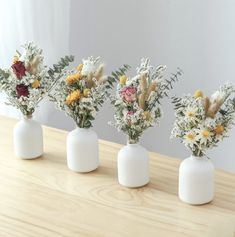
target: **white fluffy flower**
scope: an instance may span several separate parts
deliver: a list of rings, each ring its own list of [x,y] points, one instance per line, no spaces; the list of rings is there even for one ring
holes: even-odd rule
[[[95,58],[91,57],[87,58],[89,59],[83,59],[83,65],[81,73],[83,76],[87,76],[90,72],[93,73],[94,73],[96,69],[96,65],[100,58],[93,59]]]
[[[213,103],[217,101],[222,100],[223,101],[225,97],[225,93],[222,91],[216,91],[216,92],[212,94],[211,99],[210,98],[211,103]]]

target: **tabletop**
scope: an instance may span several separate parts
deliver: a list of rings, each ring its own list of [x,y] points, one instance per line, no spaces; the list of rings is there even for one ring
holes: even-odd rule
[[[44,155],[40,158],[33,160],[22,160],[14,156],[12,140],[13,128],[16,120],[0,116],[0,237],[78,237],[82,236],[101,237],[159,237],[163,236],[186,237],[235,237],[235,174],[216,169],[216,191],[214,200],[208,204],[200,206],[192,206],[181,202],[177,196],[178,174],[179,160],[169,157],[154,153],[150,153],[150,165],[151,181],[147,186],[136,189],[129,189],[119,185],[117,179],[117,154],[122,145],[102,140],[99,141],[100,166],[96,171],[84,174],[75,173],[68,169],[66,163],[66,140],[67,132],[49,127],[43,127],[44,137]]]

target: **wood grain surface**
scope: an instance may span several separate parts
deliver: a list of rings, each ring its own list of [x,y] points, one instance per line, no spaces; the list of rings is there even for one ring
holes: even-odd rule
[[[15,120],[0,116],[0,237],[78,237],[82,236],[103,237],[162,237],[235,237],[235,174],[225,172],[220,170],[216,171],[216,194],[213,202],[203,206],[192,206],[182,203],[177,196],[178,170],[179,160],[154,153],[150,153],[151,161],[151,182],[145,187],[137,189],[130,189],[120,186],[117,181],[116,159],[117,153],[121,146],[117,144],[101,140],[99,145],[100,153],[100,166],[96,171],[85,174],[78,174],[67,169],[66,162],[66,153],[65,146],[67,132],[52,128],[44,127],[44,156],[34,160],[22,160],[15,157],[13,152],[12,135]]]

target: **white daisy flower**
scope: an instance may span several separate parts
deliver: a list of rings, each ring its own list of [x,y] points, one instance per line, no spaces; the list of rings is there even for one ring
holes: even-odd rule
[[[212,141],[212,137],[214,135],[205,127],[201,126],[201,127],[195,130],[196,134],[197,134],[195,138],[198,142],[199,141],[200,144],[206,145],[207,143]]]
[[[193,147],[195,145],[196,141],[196,134],[192,131],[189,132],[184,135],[183,144],[184,144],[189,147]]]
[[[194,107],[190,107],[186,109],[185,114],[185,118],[190,121],[194,122],[197,121],[197,117],[196,117],[198,110],[198,108]]]

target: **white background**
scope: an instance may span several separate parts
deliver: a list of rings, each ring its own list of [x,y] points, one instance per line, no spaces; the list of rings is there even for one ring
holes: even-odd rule
[[[76,55],[76,65],[83,58],[90,55],[101,56],[107,64],[107,74],[124,63],[131,64],[134,70],[142,57],[149,57],[154,65],[166,64],[168,68],[168,76],[180,66],[184,71],[184,75],[176,86],[171,95],[181,95],[185,93],[192,93],[197,89],[201,89],[209,95],[225,82],[229,81],[235,84],[235,16],[234,12],[235,6],[235,1],[230,0],[117,0],[0,0],[0,67],[9,67],[15,49],[26,41],[34,41],[44,49],[46,61],[50,64],[57,61],[58,57],[70,53]],[[141,142],[147,149],[172,156],[183,158],[187,157],[189,153],[184,146],[177,141],[170,141],[169,137],[174,117],[172,106],[167,99],[163,101],[164,111],[164,116],[161,121],[161,126],[157,128],[150,128],[143,136]],[[233,129],[229,138],[223,141],[218,148],[213,149],[208,155],[212,158],[217,167],[231,171],[235,171],[235,129]],[[107,102],[99,113],[93,127],[101,138],[124,144],[126,140],[125,136],[119,133],[113,128],[107,125],[108,120],[112,120],[113,110]],[[38,120],[44,124],[69,130],[73,129],[74,123],[61,112],[55,110],[52,104],[44,101],[35,115]],[[0,113],[8,116],[19,117],[18,113],[13,109],[4,105],[5,96],[1,95]]]

